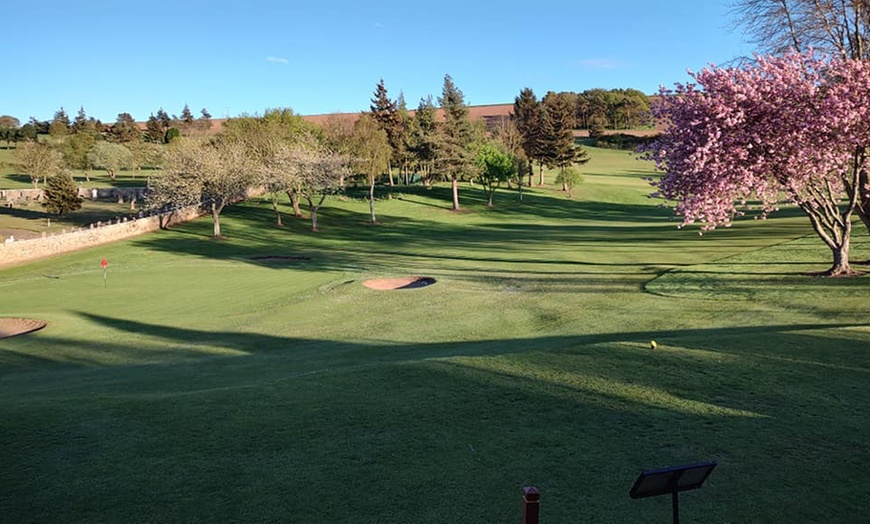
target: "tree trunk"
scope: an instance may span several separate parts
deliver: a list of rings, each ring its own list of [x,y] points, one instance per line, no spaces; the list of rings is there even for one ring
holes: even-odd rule
[[[543,161],[539,162],[539,178],[538,185],[543,187],[544,183],[544,175],[543,171],[544,167]]]
[[[534,171],[533,162],[530,158],[528,168],[528,187],[532,187],[533,183]]]
[[[370,180],[369,194],[371,223],[374,224],[377,222],[375,212],[374,196],[375,184],[374,177],[371,177]]]
[[[394,181],[392,167],[392,163],[391,161],[388,165],[388,172],[389,186],[392,187],[394,186]]]
[[[493,207],[493,198],[495,189],[494,187],[488,190],[488,200],[487,207]]]
[[[277,227],[283,227],[282,218],[279,208],[277,194],[275,194],[272,199],[272,203],[273,209],[276,214],[277,218]]]
[[[299,202],[299,197],[298,193],[294,190],[287,190],[286,193],[290,199],[294,215],[294,217],[301,217],[302,215]]]
[[[316,206],[310,204],[309,207],[310,214],[312,227],[312,231],[318,231],[317,214],[317,210],[318,210]]]
[[[221,238],[220,217],[220,211],[222,210],[222,206],[218,206],[213,200],[211,206],[211,212],[213,220],[213,238]]]
[[[458,193],[458,180],[453,176],[452,183],[453,206],[453,210],[456,211],[460,210],[459,198]]]
[[[832,247],[833,261],[832,267],[821,275],[826,276],[834,277],[841,276],[849,276],[857,273],[851,269],[849,261],[849,240],[847,236],[843,245],[836,247]]]
[[[521,177],[518,184],[518,188],[519,200],[522,204],[523,200],[523,186],[522,179]]]

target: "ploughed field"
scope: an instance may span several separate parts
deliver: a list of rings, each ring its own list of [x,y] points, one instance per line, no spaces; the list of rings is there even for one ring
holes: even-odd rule
[[[462,187],[463,213],[450,212],[449,187],[379,188],[378,225],[367,225],[368,205],[361,192],[330,200],[319,215],[322,232],[310,233],[307,220],[286,218],[278,229],[269,204],[258,199],[228,209],[221,224],[226,240],[211,240],[209,218],[117,244],[0,271],[0,317],[45,320],[45,329],[0,340],[0,506],[8,522],[166,522],[265,521],[312,522],[518,522],[522,486],[540,488],[542,522],[664,522],[670,517],[670,499],[631,500],[627,493],[640,470],[710,460],[720,463],[703,488],[681,496],[681,516],[693,522],[855,522],[866,512],[870,362],[869,278],[823,279],[804,275],[829,267],[829,255],[800,214],[790,209],[767,221],[748,220],[706,235],[676,228],[677,222],[647,196],[650,166],[622,152],[592,149],[582,183],[569,200],[553,186],[527,189],[521,205],[513,192],[500,189],[490,210],[480,187]],[[856,223],[853,259],[870,259],[870,237]],[[366,280],[402,285],[367,287]]]

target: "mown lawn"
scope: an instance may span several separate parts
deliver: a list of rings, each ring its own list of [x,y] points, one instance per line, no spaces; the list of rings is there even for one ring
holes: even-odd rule
[[[42,317],[50,326],[35,334],[0,341],[0,507],[9,522],[518,522],[522,486],[534,485],[542,491],[542,522],[668,522],[670,499],[630,500],[627,492],[640,470],[707,460],[720,462],[704,489],[680,497],[686,522],[857,522],[865,516],[867,488],[870,324],[866,304],[870,278],[820,279],[803,274],[829,267],[829,254],[812,236],[807,221],[793,211],[767,221],[746,221],[705,236],[683,229],[647,195],[648,166],[619,151],[595,150],[572,200],[550,187],[529,190],[522,206],[506,190],[497,194],[495,208],[487,210],[481,189],[463,188],[464,213],[449,212],[449,188],[396,188],[376,204],[380,225],[367,225],[368,203],[354,192],[322,210],[320,233],[310,233],[306,219],[287,219],[279,229],[266,202],[254,201],[226,210],[223,241],[209,239],[209,219],[113,245],[0,271],[0,316]],[[360,283],[368,278],[423,274],[438,279],[431,287],[402,291],[373,291]],[[870,237],[856,227],[854,259],[870,258]],[[105,285],[100,259],[110,262]]]

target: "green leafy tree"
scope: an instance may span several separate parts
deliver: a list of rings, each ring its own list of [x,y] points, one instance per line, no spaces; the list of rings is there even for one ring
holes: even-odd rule
[[[460,208],[458,192],[458,181],[474,176],[474,155],[471,149],[471,144],[475,141],[476,135],[475,129],[470,120],[468,107],[465,102],[463,93],[455,85],[449,73],[444,79],[442,94],[437,100],[444,113],[444,121],[441,127],[441,142],[436,159],[436,164],[441,172],[451,181],[453,200],[453,210],[457,212]]]
[[[494,141],[486,141],[477,148],[475,163],[478,169],[479,178],[487,194],[487,206],[492,208],[494,193],[501,184],[509,181],[516,175],[517,165],[514,157],[509,153],[505,151]]]
[[[556,183],[561,185],[566,192],[568,198],[573,198],[573,189],[583,181],[582,175],[576,167],[570,166],[560,170],[556,178]]]
[[[13,142],[17,142],[19,139],[19,134],[20,122],[17,118],[7,115],[2,115],[0,118],[0,139],[7,143],[6,144],[7,150]]]
[[[18,136],[17,140],[35,141],[37,137],[37,131],[36,127],[32,122],[28,122],[21,127],[18,131]]]
[[[523,146],[524,142],[524,138],[517,128],[515,119],[500,119],[492,131],[492,139],[502,150],[510,154],[515,162],[516,168],[512,177],[508,179],[507,183],[509,189],[512,183],[517,184],[518,196],[519,201],[523,202],[523,193],[524,177],[526,173],[530,172],[530,165]]]
[[[65,169],[49,177],[44,188],[44,200],[43,205],[49,213],[62,215],[68,212],[75,211],[81,208],[83,200],[78,194],[78,189],[71,175]]]
[[[290,164],[292,157],[291,146],[316,134],[316,127],[288,108],[269,109],[262,117],[247,116],[229,119],[224,124],[222,135],[225,140],[238,142],[243,144],[256,168],[257,183],[265,188],[271,199],[277,218],[278,226],[283,225],[279,208],[279,195],[286,192],[291,201],[294,216],[302,216],[299,204],[298,179],[293,173]]]
[[[170,127],[166,132],[164,137],[164,141],[166,144],[170,144],[182,137],[182,133],[178,128],[174,127]]]

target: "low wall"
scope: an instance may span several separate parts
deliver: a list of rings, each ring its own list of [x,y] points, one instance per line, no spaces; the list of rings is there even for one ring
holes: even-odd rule
[[[55,255],[88,248],[133,237],[175,224],[192,220],[206,213],[205,204],[197,204],[161,213],[134,219],[122,218],[113,223],[92,224],[88,227],[39,238],[23,240],[7,240],[0,244],[0,267],[5,267]],[[231,203],[235,203],[264,194],[263,187],[254,187],[232,199]]]
[[[115,223],[93,224],[88,227],[33,239],[9,241],[0,244],[0,267],[10,266],[55,255],[88,248],[137,236],[170,225],[195,219],[203,214],[202,208],[200,204],[136,219],[120,219]]]
[[[149,190],[145,187],[139,187],[117,188],[107,187],[105,188],[78,188],[78,196],[92,200],[101,199],[116,199],[129,202],[133,198],[141,201]],[[44,189],[0,189],[0,202],[13,205],[19,202],[42,202],[44,195]]]

